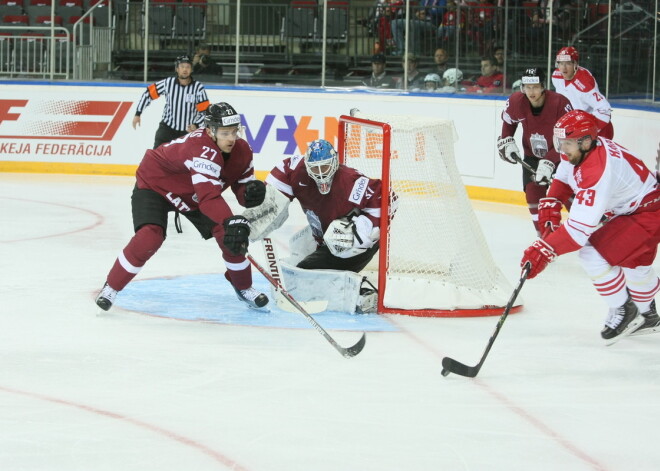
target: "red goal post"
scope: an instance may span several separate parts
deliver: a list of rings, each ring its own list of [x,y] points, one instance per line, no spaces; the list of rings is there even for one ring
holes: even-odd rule
[[[379,256],[365,270],[376,274],[379,294],[377,311],[381,313],[433,317],[471,317],[501,314],[513,288],[494,263],[469,200],[454,160],[454,142],[458,139],[452,121],[412,116],[368,116],[361,113],[357,116],[340,115],[338,133],[338,151],[340,162],[356,169],[371,178],[380,178],[382,182],[381,233]]]

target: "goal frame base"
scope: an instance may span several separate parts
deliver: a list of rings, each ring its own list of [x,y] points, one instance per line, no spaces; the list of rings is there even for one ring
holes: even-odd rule
[[[398,308],[386,308],[378,305],[377,314],[385,314],[402,315],[416,317],[454,318],[482,317],[495,316],[500,316],[506,307],[493,307],[478,309],[463,309],[449,310],[427,309],[422,310],[420,309],[406,310]],[[513,308],[509,311],[512,314],[518,313],[524,309],[522,304]]]

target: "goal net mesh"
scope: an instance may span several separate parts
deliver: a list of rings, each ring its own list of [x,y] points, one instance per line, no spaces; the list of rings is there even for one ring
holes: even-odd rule
[[[345,116],[340,119],[340,139],[344,140],[340,146],[342,162],[370,177],[389,180],[389,198],[384,199],[383,210],[395,215],[389,218],[389,226],[381,233],[381,263],[375,258],[367,269],[378,271],[381,307],[383,312],[400,312],[419,315],[485,315],[477,311],[505,306],[513,288],[495,264],[469,200],[455,162],[454,145],[458,138],[452,121],[415,116],[367,115],[360,113],[357,121]],[[389,159],[384,154],[389,140]],[[389,135],[383,123],[387,123],[391,130]],[[450,311],[477,310],[471,313]]]

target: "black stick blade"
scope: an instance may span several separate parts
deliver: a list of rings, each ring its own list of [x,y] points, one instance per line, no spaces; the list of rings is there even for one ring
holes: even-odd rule
[[[341,353],[342,353],[344,357],[349,358],[353,357],[357,355],[362,351],[365,346],[366,342],[366,335],[364,332],[362,336],[356,344],[352,346],[347,348],[343,348]]]
[[[450,372],[456,374],[467,377],[476,377],[480,369],[480,366],[471,367],[464,364],[453,359],[448,357],[444,357],[442,361],[443,368],[442,372],[443,376],[447,376]]]

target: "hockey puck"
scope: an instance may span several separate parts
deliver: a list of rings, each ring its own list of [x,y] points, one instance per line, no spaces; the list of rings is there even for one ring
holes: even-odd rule
[[[443,368],[441,374],[446,377],[451,372],[448,370]]]

